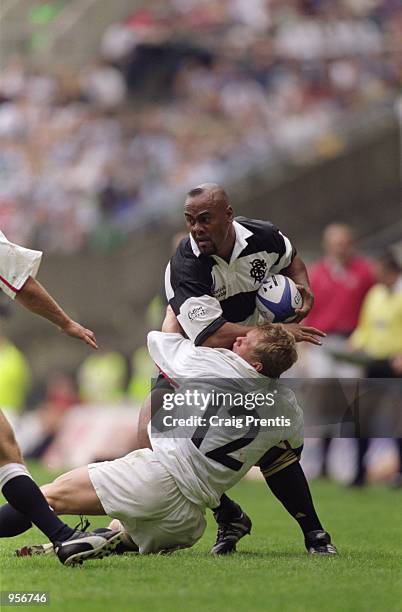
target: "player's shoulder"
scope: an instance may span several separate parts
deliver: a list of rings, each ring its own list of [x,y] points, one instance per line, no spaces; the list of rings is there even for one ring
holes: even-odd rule
[[[284,379],[280,379],[276,381],[276,390],[275,392],[281,401],[281,407],[292,412],[296,415],[302,414],[300,405],[298,401],[297,397],[295,393],[288,385],[289,384],[284,383]]]
[[[199,260],[193,251],[190,239],[190,236],[186,236],[186,237],[182,239],[178,245],[176,250],[172,256],[170,261],[174,265],[181,265],[190,262],[194,264]]]
[[[197,256],[192,249],[190,238],[188,237],[182,240],[172,256],[168,265],[167,272],[170,277],[170,282],[175,286],[184,283],[191,283],[198,282],[209,285],[213,282],[211,273],[214,261],[211,257]]]
[[[155,346],[180,345],[184,345],[190,343],[189,339],[184,338],[182,334],[178,333],[171,333],[154,330],[147,333],[147,344],[149,349]]]
[[[267,220],[254,219],[240,216],[235,218],[235,221],[252,233],[247,239],[249,246],[255,250],[266,250],[270,248],[274,249],[278,244],[278,240],[281,240],[281,236],[278,229],[274,224]]]
[[[170,266],[171,272],[182,277],[192,277],[195,275],[202,275],[202,276],[210,274],[214,262],[211,257],[198,256],[194,253],[190,238],[189,236],[182,239],[170,260]]]
[[[265,220],[255,219],[247,217],[240,216],[235,217],[235,221],[245,227],[252,232],[257,235],[277,231],[277,229],[271,221]]]

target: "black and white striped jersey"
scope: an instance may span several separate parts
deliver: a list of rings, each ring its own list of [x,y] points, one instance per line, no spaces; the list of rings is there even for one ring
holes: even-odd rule
[[[165,287],[167,299],[185,333],[196,345],[200,345],[227,321],[249,325],[256,324],[258,317],[256,306],[256,293],[268,274],[279,272],[291,264],[295,251],[288,238],[269,222],[238,217],[234,222],[236,238],[231,258],[228,263],[217,255],[207,256],[201,254],[196,243],[191,235],[181,241],[176,252],[168,264],[165,275]]]

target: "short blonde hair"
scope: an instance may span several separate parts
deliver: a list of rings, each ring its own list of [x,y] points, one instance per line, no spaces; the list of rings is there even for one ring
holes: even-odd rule
[[[253,351],[253,358],[262,363],[263,367],[261,373],[271,378],[279,378],[280,375],[287,370],[296,362],[298,357],[296,347],[296,342],[294,336],[281,324],[274,324],[269,322],[265,322],[257,325],[258,334],[259,338]]]

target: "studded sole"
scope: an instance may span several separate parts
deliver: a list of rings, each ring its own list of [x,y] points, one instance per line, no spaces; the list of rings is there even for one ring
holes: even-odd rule
[[[97,559],[101,559],[111,554],[121,542],[123,537],[122,532],[118,532],[108,540],[107,544],[101,546],[95,550],[87,551],[73,555],[66,560],[64,564],[69,566],[82,565],[83,562],[87,560]]]

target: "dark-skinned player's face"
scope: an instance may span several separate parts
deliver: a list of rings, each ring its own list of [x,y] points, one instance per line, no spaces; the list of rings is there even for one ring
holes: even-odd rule
[[[204,255],[210,255],[219,254],[220,250],[226,246],[233,218],[233,210],[225,201],[213,200],[210,194],[206,193],[195,197],[189,197],[185,203],[184,211],[187,227],[196,243],[200,251]]]

